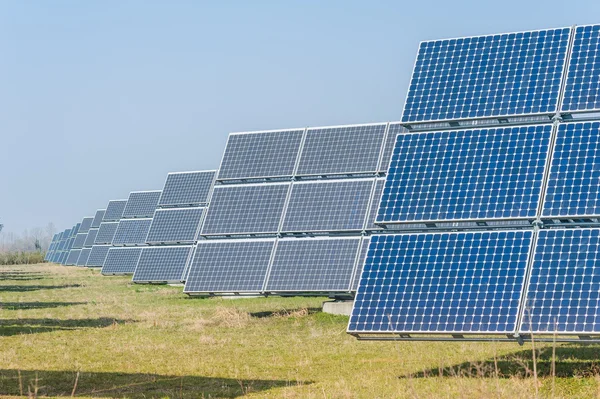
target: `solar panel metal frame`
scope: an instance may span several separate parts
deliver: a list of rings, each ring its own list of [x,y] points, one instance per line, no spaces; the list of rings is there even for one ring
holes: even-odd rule
[[[217,170],[203,170],[199,171],[193,171],[171,172],[168,173],[164,183],[158,203],[158,208],[181,208],[186,207],[205,206],[209,203],[212,192],[214,188],[216,176],[218,172]],[[196,174],[212,174],[213,174],[211,183],[209,188],[207,194],[205,201],[171,202],[164,203],[163,200],[165,193],[169,193],[167,185],[169,181],[169,177],[173,175]]]
[[[142,248],[142,252],[139,257],[137,266],[132,278],[132,282],[140,284],[147,283],[180,283],[184,282],[188,265],[195,252],[193,245],[171,245],[169,246],[147,246]],[[175,249],[178,248],[188,248],[188,253],[182,269],[182,273],[180,278],[172,280],[164,279],[144,279],[136,278],[136,273],[138,272],[144,251],[164,250]]]
[[[103,218],[102,222],[108,222],[119,221],[121,218],[124,210],[127,203],[127,199],[121,199],[119,200],[110,200],[106,208]]]
[[[475,38],[499,36],[505,35],[533,33],[549,31],[556,31],[564,29],[569,29],[567,46],[565,52],[565,56],[563,60],[563,65],[560,82],[557,89],[557,98],[553,111],[536,113],[506,114],[488,116],[442,119],[429,119],[421,121],[404,121],[402,116],[400,123],[404,126],[412,126],[453,122],[469,121],[492,120],[507,118],[517,118],[537,116],[550,116],[554,115],[558,112],[561,105],[560,100],[561,95],[564,91],[561,83],[562,83],[567,72],[567,62],[570,55],[570,43],[572,39],[574,29],[571,27],[560,27],[544,29],[530,30],[515,32],[496,33],[485,35],[476,35],[448,38],[420,41],[418,47],[405,99],[409,99],[410,87],[415,77],[415,71],[417,64],[419,52],[423,43],[448,41],[452,40],[471,39]],[[408,101],[405,101],[403,106],[402,115],[406,114],[406,108]]]
[[[121,220],[122,219],[151,218],[158,205],[159,200],[163,190],[143,190],[141,191],[132,191],[130,194],[123,212]],[[132,197],[133,194],[135,196],[145,194],[149,195],[159,193],[156,199],[156,203],[151,211],[150,210],[146,213],[143,214],[138,212],[139,210],[140,203],[144,202],[147,200],[139,201]],[[134,208],[135,212],[129,211],[129,208]]]
[[[101,274],[106,275],[129,275],[133,274],[138,263],[142,251],[144,247],[139,246],[135,247],[113,247],[109,248],[105,261],[102,267]],[[112,258],[111,255],[116,256],[117,253],[132,253],[135,260],[135,264],[129,272],[129,268],[126,272],[123,267],[112,266],[111,263]],[[136,258],[135,252],[137,252],[137,256]]]
[[[146,242],[151,225],[153,220],[150,216],[149,218],[141,218],[125,219],[121,219],[117,228],[114,235],[112,245],[116,247],[125,246],[147,246]],[[145,236],[143,240],[139,242],[135,242],[129,241],[125,242],[121,241],[118,234],[122,225],[124,226],[129,224],[136,224],[144,226],[146,229]],[[128,234],[128,240],[132,240],[131,239]],[[145,227],[147,223],[147,228]]]
[[[215,177],[215,181],[220,182],[230,182],[241,181],[246,182],[255,181],[288,179],[294,176],[296,171],[306,134],[307,128],[289,128],[287,129],[279,129],[254,131],[234,132],[230,133],[227,139],[226,146],[221,159],[220,166]],[[246,135],[257,134],[298,132],[302,131],[301,138],[296,155],[291,173],[289,174],[280,174],[262,175],[239,177],[220,177],[219,175],[222,171],[226,153],[232,135]]]
[[[201,227],[206,214],[207,209],[206,205],[201,207],[168,208],[160,208],[156,210],[147,234],[146,243],[151,244],[185,244],[190,243],[192,244],[196,242],[200,233]],[[156,224],[160,222],[159,214],[194,211],[197,210],[201,213],[193,237],[188,240],[183,239],[181,240],[159,240],[152,237],[153,228],[158,228]]]

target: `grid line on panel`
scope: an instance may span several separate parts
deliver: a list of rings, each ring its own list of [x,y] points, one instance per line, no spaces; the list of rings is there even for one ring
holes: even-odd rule
[[[262,132],[238,133],[230,134],[218,173],[217,180],[265,178],[272,177],[291,177],[292,175],[305,129]]]
[[[119,222],[102,222],[94,240],[94,244],[111,244],[114,238]]]
[[[292,238],[278,240],[277,247],[266,285],[266,292],[348,292],[350,286],[361,238],[355,237],[353,238]]]
[[[150,227],[152,222],[152,218],[146,218],[144,219],[122,219],[119,223],[113,239],[113,245],[145,245]]]
[[[600,182],[600,122],[574,123],[559,124],[552,157],[549,176],[547,182],[542,214],[542,218],[557,217],[577,217],[596,216],[600,215],[600,193],[598,189]]]
[[[290,184],[286,183],[280,183],[266,184],[250,185],[224,185],[215,187],[202,228],[202,235],[256,234],[272,234],[277,233]]]
[[[196,236],[205,208],[201,207],[193,208],[176,208],[160,209],[156,210],[146,241],[149,243],[164,243],[193,242],[196,238]]]
[[[105,212],[103,218],[103,222],[112,221],[119,221],[123,214],[125,207],[127,203],[127,200],[111,200],[108,204]]]
[[[356,333],[364,332],[383,333],[490,333],[507,334],[516,332],[519,310],[533,234],[531,230],[478,232],[372,235],[369,249],[357,293],[348,331]]]
[[[563,102],[561,109],[562,112],[594,111],[600,109],[600,87],[597,83],[600,79],[600,25],[576,26],[573,40],[564,91]]]
[[[275,241],[274,239],[262,240],[207,240],[198,242],[186,281],[184,292],[197,293],[225,293],[248,292],[260,292],[263,287]]]
[[[141,191],[137,192],[131,192],[124,210],[122,218],[143,218],[152,217],[157,207],[159,199],[161,195],[161,191]]]
[[[103,265],[109,250],[111,247],[108,245],[94,245],[91,249],[86,265],[86,266],[91,267],[102,267]]]
[[[363,229],[370,199],[374,179],[344,179],[346,180],[292,183],[290,200],[287,205],[282,227],[282,232],[359,231]]]
[[[553,124],[510,127],[445,131],[426,133],[409,133],[398,136],[380,205],[377,223],[432,221],[445,221],[535,218],[540,200],[546,161],[552,134]]]
[[[95,239],[97,235],[98,231],[98,228],[90,228],[90,230],[89,230],[86,238],[84,243],[84,247],[88,247],[90,248],[94,245]]]
[[[79,231],[79,233],[87,233],[89,230],[91,226],[94,219],[94,217],[84,217],[82,220],[81,225]]]
[[[201,171],[199,172],[177,172],[168,174],[158,205],[162,207],[169,206],[180,206],[206,204],[208,200],[214,182],[216,171]]]
[[[533,114],[554,114],[557,110],[559,93],[570,36],[570,28],[557,29],[421,42],[419,48],[406,100],[402,118],[403,123],[429,122],[477,118],[515,116]]]
[[[82,248],[82,250],[78,258],[76,265],[79,266],[86,266],[91,250],[91,248]]]
[[[377,124],[373,125],[362,125],[338,127],[308,128],[302,149],[296,174],[300,176],[308,176],[378,173],[378,164],[387,124]]]
[[[105,209],[100,209],[98,210],[97,210],[93,220],[90,226],[90,228],[99,228],[102,221],[105,213]]]
[[[143,247],[111,247],[108,252],[101,273],[104,274],[133,274],[136,268]]]
[[[133,282],[157,282],[182,281],[183,274],[189,257],[192,246],[162,246],[160,247],[144,247],[141,254],[133,276]]]
[[[525,306],[522,311],[522,320],[520,332],[527,333],[591,334],[600,333],[600,320],[598,316],[600,309],[600,267],[597,262],[600,257],[600,229],[544,229],[539,231],[531,269],[531,274],[527,288]]]

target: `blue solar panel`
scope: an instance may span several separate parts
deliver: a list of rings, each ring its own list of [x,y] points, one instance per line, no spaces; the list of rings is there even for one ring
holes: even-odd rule
[[[152,218],[147,218],[145,219],[122,219],[119,223],[112,242],[113,246],[128,245],[144,245],[152,222]]]
[[[131,192],[124,210],[122,218],[139,218],[152,217],[160,199],[161,191],[140,191],[138,192]]]
[[[99,228],[104,216],[105,210],[106,209],[100,209],[98,210],[97,210],[93,220],[90,226],[90,228]]]
[[[94,240],[94,244],[111,244],[115,235],[119,222],[102,222]]]
[[[86,265],[86,266],[91,267],[102,267],[103,265],[109,250],[111,247],[108,245],[94,245],[91,249]]]
[[[77,266],[86,266],[91,250],[91,248],[83,248],[77,261]]]
[[[597,84],[600,79],[600,25],[593,26],[580,26],[575,28],[575,32],[565,87],[565,92],[561,109],[564,112],[587,111],[600,110],[600,85]]]
[[[200,171],[198,172],[183,172],[169,173],[158,204],[160,206],[179,206],[205,204],[208,202],[210,193],[215,177],[216,171]]]
[[[374,180],[375,179],[349,179],[294,183],[288,204],[282,229],[283,232],[308,232],[359,231],[363,230],[371,196]]]
[[[570,34],[570,28],[558,29],[422,42],[419,49],[401,122],[422,122],[472,118],[509,116],[535,114],[552,114],[556,112],[560,86]]]
[[[143,247],[111,247],[109,250],[102,268],[101,273],[105,275],[114,274],[133,274],[136,268]]]
[[[98,232],[98,229],[96,228],[90,228],[90,229],[84,242],[84,247],[86,247],[91,248],[94,244],[96,236]]]
[[[543,217],[592,216],[600,216],[600,194],[598,187],[600,180],[600,122],[578,123],[561,124],[558,129],[542,213]]]
[[[371,238],[370,236],[368,237],[364,237],[362,240],[360,251],[359,253],[355,271],[352,282],[351,290],[355,292],[357,291],[364,264],[365,264]]]
[[[78,233],[73,244],[73,248],[75,249],[79,249],[83,248],[85,242],[88,235],[88,233]]]
[[[94,217],[86,217],[82,219],[81,225],[79,231],[79,233],[87,233],[89,230],[94,219]]]
[[[542,333],[546,332],[571,333],[600,333],[600,255],[600,228],[592,229],[551,229],[539,231],[526,296],[525,307],[522,312],[523,320],[520,332]]]
[[[233,179],[247,179],[271,177],[287,177],[293,175],[303,135],[305,129],[230,134],[218,174],[218,180]]]
[[[519,309],[533,232],[523,230],[519,231],[501,231],[373,235],[356,297],[348,331],[356,333],[416,333],[420,332],[439,333],[499,333],[506,334],[516,332]]]
[[[183,274],[188,261],[188,258],[193,247],[191,246],[163,246],[159,247],[149,247],[143,248],[139,261],[134,273],[133,278],[133,282],[179,282],[183,281]]]
[[[408,133],[408,130],[399,123],[390,123],[388,129],[386,136],[385,142],[380,161],[379,168],[379,172],[384,173],[388,171],[389,166],[396,141],[396,138],[398,134]]]
[[[290,184],[284,183],[261,184],[248,185],[223,185],[215,187],[209,208],[202,229],[202,235],[254,234],[272,234],[278,231],[287,194]]]
[[[76,265],[81,252],[81,249],[71,249],[69,252],[65,265]]]
[[[111,200],[108,204],[105,212],[103,218],[103,222],[112,221],[119,221],[123,214],[125,207],[127,203],[127,200]]]
[[[347,237],[341,238],[321,237],[319,238],[291,238],[278,240],[276,249],[266,287],[266,292],[350,292],[351,281],[354,271],[361,237]]]
[[[203,213],[205,208],[198,207],[192,208],[182,208],[158,209],[155,213],[146,241],[148,243],[179,243],[194,242],[199,229]]]
[[[391,165],[387,177],[377,219],[383,223],[426,221],[446,221],[496,219],[521,219],[534,218],[537,212],[552,129],[552,125],[527,126],[402,134],[398,136]]]

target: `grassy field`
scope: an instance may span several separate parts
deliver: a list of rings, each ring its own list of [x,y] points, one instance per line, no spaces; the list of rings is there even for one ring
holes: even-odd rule
[[[183,295],[181,287],[131,285],[129,277],[103,277],[95,270],[50,265],[0,266],[0,397],[12,396],[168,398],[389,398],[473,398],[590,397],[600,397],[600,347],[564,344],[555,347],[556,378],[552,374],[553,345],[537,345],[537,379],[533,374],[532,348],[511,343],[411,342],[407,343],[361,342],[345,333],[347,318],[320,313],[322,298],[192,299]]]

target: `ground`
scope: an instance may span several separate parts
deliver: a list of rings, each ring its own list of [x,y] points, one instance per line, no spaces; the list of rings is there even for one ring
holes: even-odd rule
[[[0,396],[171,398],[453,398],[505,398],[536,397],[600,397],[600,346],[594,345],[550,344],[538,345],[535,376],[531,345],[519,346],[515,343],[422,342],[361,342],[345,333],[347,317],[329,315],[319,311],[323,298],[192,299],[183,294],[181,287],[133,285],[128,277],[104,277],[97,270],[51,265],[0,266]],[[555,353],[556,377],[552,377],[553,348]]]

